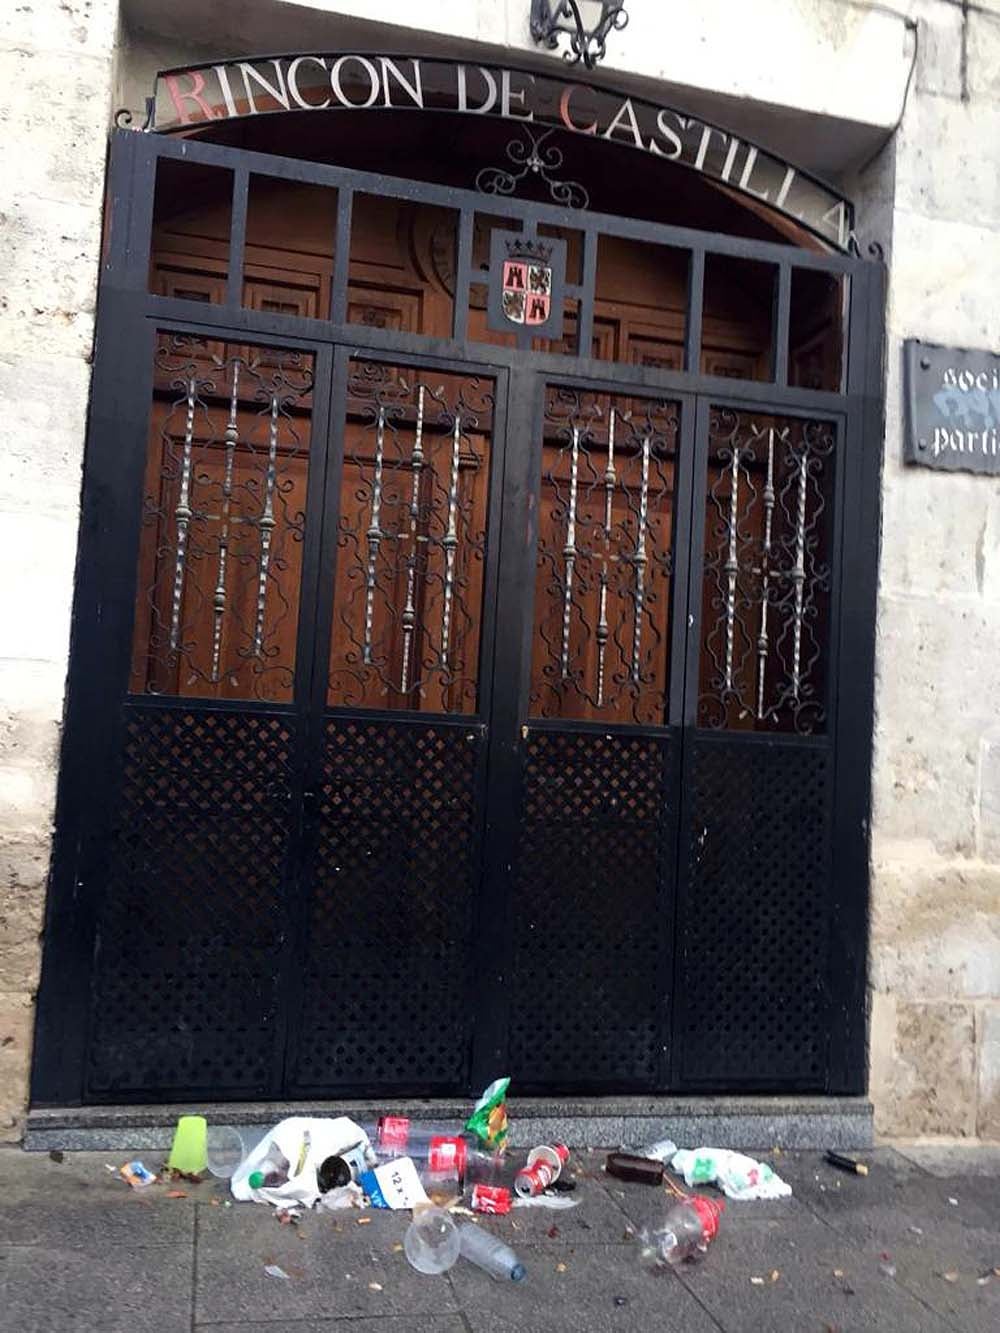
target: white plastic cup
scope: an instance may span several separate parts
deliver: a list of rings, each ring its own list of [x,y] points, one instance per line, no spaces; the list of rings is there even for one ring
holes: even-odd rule
[[[461,1244],[458,1230],[449,1214],[439,1207],[426,1207],[414,1213],[413,1219],[404,1236],[404,1251],[411,1266],[424,1275],[435,1275],[448,1271],[457,1261]]]
[[[207,1130],[207,1166],[212,1175],[218,1178],[227,1179],[232,1177],[244,1159],[246,1152],[242,1134],[232,1126],[210,1125]]]

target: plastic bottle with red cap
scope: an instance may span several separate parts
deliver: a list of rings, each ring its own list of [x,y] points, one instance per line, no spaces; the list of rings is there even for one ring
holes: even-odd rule
[[[649,1267],[673,1266],[705,1252],[718,1231],[720,1217],[725,1207],[724,1202],[697,1195],[678,1200],[670,1208],[659,1227],[641,1233],[642,1262]]]

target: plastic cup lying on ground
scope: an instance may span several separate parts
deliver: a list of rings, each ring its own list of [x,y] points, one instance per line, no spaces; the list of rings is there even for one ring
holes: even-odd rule
[[[418,1272],[428,1275],[440,1274],[449,1270],[457,1261],[461,1243],[458,1230],[449,1214],[438,1207],[426,1207],[414,1213],[414,1217],[404,1236],[404,1251],[409,1262]]]
[[[236,1171],[246,1155],[243,1138],[239,1131],[232,1127],[222,1126],[209,1126],[207,1130],[207,1166],[213,1176],[224,1179],[231,1178]]]

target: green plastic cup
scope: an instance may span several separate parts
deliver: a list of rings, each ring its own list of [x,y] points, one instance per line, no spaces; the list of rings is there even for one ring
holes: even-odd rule
[[[198,1174],[204,1171],[207,1165],[207,1123],[205,1117],[196,1115],[180,1117],[176,1127],[167,1167],[186,1174]]]

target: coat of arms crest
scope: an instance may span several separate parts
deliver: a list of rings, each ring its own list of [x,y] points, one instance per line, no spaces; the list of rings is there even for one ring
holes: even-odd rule
[[[497,228],[491,240],[490,327],[499,330],[513,326],[523,332],[550,337],[560,337],[563,323],[563,292],[566,242],[559,238],[546,238],[514,234]]]

